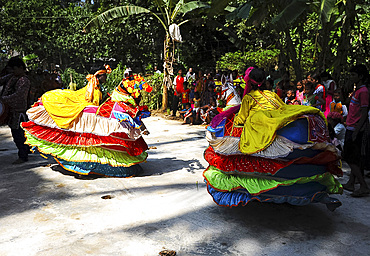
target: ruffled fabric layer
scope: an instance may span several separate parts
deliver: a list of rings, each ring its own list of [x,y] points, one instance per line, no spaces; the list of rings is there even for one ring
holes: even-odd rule
[[[304,156],[288,160],[267,159],[250,155],[223,155],[215,152],[212,147],[208,147],[204,153],[204,158],[209,164],[226,173],[234,173],[238,174],[243,173],[252,173],[259,174],[276,175],[280,171],[284,172],[284,169],[290,166],[294,169],[299,169],[304,165],[311,169],[323,167],[331,173],[336,175],[341,176],[342,172],[338,165],[339,163],[339,158],[337,154],[329,151],[321,151],[312,157],[306,157]],[[301,169],[298,173],[303,176],[306,174]]]
[[[40,139],[33,137],[30,133],[26,132],[26,143],[31,146],[36,147],[41,153],[45,154],[50,155],[57,158],[72,162],[78,162],[107,164],[113,167],[122,167],[120,166],[128,167],[145,161],[147,157],[147,153],[145,152],[137,156],[132,156],[125,152],[106,149],[99,147],[87,147],[85,148],[81,147],[60,145],[40,140]]]
[[[126,133],[113,133],[108,136],[99,136],[92,133],[78,133],[71,131],[64,131],[59,129],[55,129],[48,127],[38,125],[31,121],[22,124],[22,128],[24,129],[34,137],[46,142],[50,142],[50,143],[68,146],[73,146],[86,148],[87,147],[100,147],[113,150],[119,151],[123,151],[127,152],[130,156],[136,156],[141,154],[148,149],[147,145],[142,137],[140,137],[136,140],[130,139]]]
[[[141,135],[140,129],[136,129],[126,122],[119,123],[116,119],[107,118],[91,113],[82,112],[82,114],[73,122],[68,130],[69,131],[80,133],[92,133],[96,135],[103,136],[108,136],[114,133],[123,133],[127,134],[129,139],[134,140],[138,139]],[[60,129],[42,105],[30,108],[27,112],[28,118],[36,124],[47,127],[56,129]]]
[[[253,201],[275,203],[281,204],[282,203],[288,203],[292,205],[302,206],[307,205],[311,203],[315,203],[322,202],[324,198],[328,197],[326,192],[318,190],[319,189],[313,185],[315,184],[306,183],[305,185],[315,191],[310,194],[307,190],[304,196],[298,196],[284,195],[280,196],[268,194],[252,195],[245,190],[238,190],[230,192],[223,192],[216,190],[207,183],[207,188],[208,192],[212,197],[215,203],[220,206],[229,207],[234,207],[239,205],[244,206]],[[291,190],[294,191],[298,188],[292,186]]]
[[[252,129],[251,125],[237,126],[233,122],[239,107],[234,107],[216,117],[207,128],[206,137],[210,146],[205,150],[204,157],[210,166],[203,172],[208,191],[218,205],[230,207],[240,205],[245,205],[249,202],[255,200],[260,202],[289,203],[295,205],[304,205],[315,202],[322,202],[332,209],[340,205],[339,201],[327,195],[332,194],[341,194],[343,190],[341,185],[332,175],[343,176],[340,166],[340,154],[336,147],[327,141],[328,135],[326,123],[321,114],[315,115],[311,112],[302,111],[297,108],[291,113],[284,115],[284,120],[280,124],[276,131],[271,131],[273,140],[268,146],[254,153],[246,154],[240,151],[241,136],[249,134],[245,129]],[[257,127],[262,127],[271,118],[279,118],[277,112],[270,116],[271,110],[266,113],[262,113],[260,117],[261,122]],[[256,138],[251,136],[243,139],[245,143]]]
[[[99,174],[104,176],[123,177],[130,177],[138,174],[141,170],[139,164],[145,161],[147,157],[146,151],[148,147],[141,135],[145,127],[140,119],[150,116],[150,113],[146,107],[134,106],[128,105],[123,102],[116,102],[109,100],[99,106],[86,106],[74,117],[72,122],[68,122],[68,130],[59,125],[65,121],[59,120],[57,125],[44,106],[45,102],[38,101],[27,113],[30,121],[21,124],[27,138],[26,143],[46,156],[51,156],[65,169],[82,175],[95,174]]]
[[[56,161],[65,169],[72,172],[85,175],[92,174],[98,174],[111,177],[131,177],[136,175],[142,171],[142,168],[137,164],[127,167],[122,166],[120,167],[113,167],[109,165],[90,162],[78,162],[66,161],[61,159],[55,158]]]
[[[280,186],[289,186],[295,184],[304,184],[310,182],[316,182],[326,187],[326,192],[331,194],[338,193],[342,193],[343,189],[341,185],[330,173],[326,172],[322,174],[314,175],[310,177],[302,177],[294,179],[290,179],[259,177],[249,176],[229,175],[222,172],[218,169],[212,166],[210,166],[204,171],[203,175],[207,183],[215,189],[222,192],[228,192],[233,191],[239,189],[246,189],[249,193],[253,195],[257,195],[271,190],[276,188]]]

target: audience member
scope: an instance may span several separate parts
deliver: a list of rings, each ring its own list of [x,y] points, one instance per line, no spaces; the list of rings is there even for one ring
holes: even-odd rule
[[[341,97],[340,92],[342,92],[338,89],[334,91],[333,98],[333,99],[331,103],[329,104],[329,108],[330,112],[337,112],[343,116],[344,117],[346,117],[348,113],[346,105],[342,104],[341,99],[340,101]]]
[[[181,99],[183,91],[184,79],[184,78],[182,75],[182,69],[179,69],[178,74],[175,78],[173,83],[174,87],[174,92],[172,104],[172,112],[173,110],[172,116],[175,117],[177,112],[179,103]]]
[[[367,86],[369,79],[369,74],[365,65],[356,65],[350,71],[350,79],[352,86],[357,86],[352,96],[351,102],[349,106],[346,124],[347,124],[345,138],[343,153],[343,158],[349,165],[351,169],[350,177],[347,183],[343,185],[343,188],[354,192],[350,195],[356,197],[361,197],[369,194],[370,191],[364,178],[363,173],[364,162],[369,160],[363,157],[362,147],[366,143],[363,139],[365,134],[363,130],[364,126],[368,120],[369,94]],[[361,187],[357,190],[355,190],[355,183],[357,179]]]

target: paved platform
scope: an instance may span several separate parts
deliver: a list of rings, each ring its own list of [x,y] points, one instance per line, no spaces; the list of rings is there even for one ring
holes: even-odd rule
[[[344,205],[331,213],[323,204],[314,204],[302,207],[253,202],[244,207],[226,208],[217,206],[207,192],[203,180],[202,173],[206,166],[203,153],[207,145],[204,126],[181,125],[180,121],[168,120],[155,116],[144,120],[151,133],[145,139],[150,147],[148,161],[141,165],[144,171],[139,177],[129,178],[110,178],[82,179],[75,175],[64,171],[55,164],[53,160],[47,160],[38,155],[32,155],[29,162],[16,166],[10,164],[17,159],[15,146],[11,139],[10,130],[3,126],[0,130],[0,255],[46,255],[127,255],[131,256],[154,255],[165,249],[174,250],[179,256],[186,255],[370,255],[370,197],[360,198],[352,198],[347,191],[337,197]],[[340,181],[345,182],[349,176],[345,175]],[[344,168],[347,175],[349,168]]]

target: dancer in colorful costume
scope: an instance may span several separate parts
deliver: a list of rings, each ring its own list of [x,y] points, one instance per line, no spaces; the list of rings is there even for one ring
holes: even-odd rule
[[[246,87],[241,105],[233,107],[221,113],[214,118],[207,130],[207,139],[210,145],[204,153],[205,159],[210,164],[203,174],[209,192],[218,205],[230,207],[240,205],[245,205],[254,199],[261,202],[288,203],[295,205],[304,205],[314,202],[321,202],[326,204],[329,209],[333,210],[342,204],[337,199],[329,197],[328,194],[341,194],[343,190],[341,185],[332,175],[343,175],[339,165],[339,155],[335,146],[329,143],[328,131],[325,117],[318,109],[306,106],[292,105],[287,105],[274,93],[263,89],[265,75],[262,70],[255,68],[249,68],[245,74]]]
[[[147,145],[142,137],[142,133],[148,133],[141,119],[151,115],[146,107],[137,106],[141,90],[151,91],[151,87],[140,76],[136,76],[132,81],[124,80],[114,91],[111,97],[105,102],[99,106],[99,102],[101,99],[100,84],[106,81],[106,74],[112,71],[107,65],[105,69],[99,70],[94,75],[87,75],[88,85],[78,91],[66,90],[55,90],[47,92],[27,112],[29,122],[21,123],[27,138],[26,143],[43,154],[52,156],[64,169],[83,175],[98,174],[103,176],[128,177],[136,175],[142,169],[138,164],[144,162],[147,157]]]
[[[227,80],[225,76],[223,75],[221,79],[221,81],[215,81],[217,96],[218,104],[223,106],[223,111],[225,111],[230,108],[234,106],[239,105],[241,104],[241,100],[239,95],[236,90],[231,83]]]

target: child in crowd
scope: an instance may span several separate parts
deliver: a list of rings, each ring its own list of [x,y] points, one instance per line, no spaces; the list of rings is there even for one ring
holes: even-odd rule
[[[304,88],[303,83],[302,81],[298,81],[296,87],[296,99],[298,104],[301,105],[302,105],[302,104],[304,100]]]
[[[189,94],[189,100],[191,104],[194,104],[194,100],[193,102],[195,90],[196,86],[194,82],[193,84],[192,82]]]
[[[307,78],[308,82],[310,82],[314,84],[314,87],[313,94],[317,96],[316,98],[318,102],[316,102],[321,104],[316,105],[315,103],[315,106],[323,112],[325,112],[326,106],[326,91],[325,87],[321,84],[319,82],[320,77],[316,74],[314,75],[309,75]]]
[[[201,108],[205,111],[204,114],[201,115],[201,119],[204,121],[203,124],[209,124],[216,115],[220,113],[219,112],[217,108],[217,104],[215,100],[213,99],[211,99],[211,104],[203,107]]]
[[[311,82],[307,82],[305,86],[305,95],[306,93],[307,103],[304,105],[309,105],[317,108],[321,110],[323,109],[321,107],[324,103],[325,105],[325,102],[322,97],[321,93],[315,92],[318,94],[314,94],[314,84]]]
[[[194,100],[193,98],[194,103],[194,107],[192,111],[192,116],[193,122],[192,120],[191,124],[200,124],[201,122],[201,117],[200,119],[201,114],[201,110],[202,112],[200,105],[201,107],[201,99],[200,94],[199,92],[195,92],[194,95]]]
[[[184,85],[182,95],[182,107],[185,108],[185,105],[190,102],[189,99],[190,89],[188,87],[188,82],[184,82]]]
[[[344,143],[346,130],[345,126],[343,124],[343,118],[341,114],[337,112],[329,112],[327,119],[329,127],[329,132],[332,142],[339,150],[343,150]]]
[[[344,117],[346,117],[348,113],[346,105],[342,104],[341,100],[340,99],[340,91],[338,88],[336,91],[335,89],[333,96],[333,100],[330,104],[329,106],[330,108],[330,112],[337,112],[343,116]]]
[[[183,110],[179,111],[180,115],[183,115],[183,123],[181,124],[185,124],[189,123],[192,124],[193,122],[193,109],[191,108],[191,104],[186,102],[185,107]]]
[[[284,102],[288,105],[297,105],[296,99],[295,98],[295,94],[293,90],[293,88],[292,90],[291,88],[287,90],[286,95]]]
[[[326,116],[329,114],[330,110],[330,106],[329,106],[333,100],[335,90],[337,89],[337,86],[335,82],[332,78],[330,74],[328,72],[324,72],[320,74],[320,76],[321,82],[325,88],[326,92],[326,99],[325,116]]]

